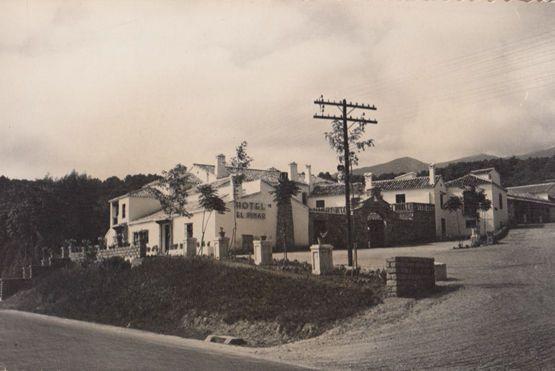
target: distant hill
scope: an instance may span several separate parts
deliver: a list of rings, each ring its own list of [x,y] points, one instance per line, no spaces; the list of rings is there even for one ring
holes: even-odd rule
[[[428,164],[413,158],[409,157],[403,157],[388,162],[372,166],[368,166],[355,169],[352,170],[353,174],[358,175],[362,175],[365,173],[370,172],[378,176],[379,175],[387,173],[395,173],[395,174],[411,172],[418,172],[428,169]]]
[[[439,163],[435,165],[440,168],[448,166],[449,164],[453,164],[461,162],[473,162],[477,161],[490,160],[499,158],[498,156],[481,153],[481,154],[459,158],[457,159]]]
[[[358,175],[362,175],[367,172],[370,172],[377,176],[384,174],[400,174],[410,172],[419,172],[428,169],[428,164],[412,157],[403,157],[388,162],[375,165],[362,167],[357,169],[353,169],[353,174]],[[436,163],[436,167],[440,168],[444,168],[450,165],[466,162],[475,162],[499,159],[503,157],[482,153],[481,153],[476,155],[468,156],[444,162]],[[519,159],[526,159],[536,157],[550,157],[555,156],[555,147],[545,149],[514,156]],[[506,156],[507,159],[512,156]]]
[[[555,156],[555,147],[552,147],[547,149],[535,151],[520,155],[516,156],[516,157],[520,159],[524,159],[536,157],[550,157]]]

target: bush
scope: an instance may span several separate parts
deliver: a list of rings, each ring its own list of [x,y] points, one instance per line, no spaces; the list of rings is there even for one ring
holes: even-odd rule
[[[105,259],[100,261],[98,265],[100,269],[116,271],[126,270],[131,268],[131,263],[127,261],[121,257],[110,257],[112,258]]]
[[[120,258],[109,259],[85,268],[71,268],[59,270],[46,277],[34,289],[23,293],[18,308],[77,319],[123,326],[130,324],[134,327],[164,333],[183,335],[182,320],[186,315],[194,313],[203,318],[214,316],[229,324],[239,321],[266,321],[279,324],[283,328],[301,328],[309,322],[321,327],[329,326],[335,320],[347,317],[380,301],[380,285],[362,285],[346,283],[346,279],[319,279],[307,274],[301,275],[254,268],[250,266],[215,261],[206,257],[184,258],[155,257],[144,260],[140,266],[130,269],[128,264]],[[304,263],[293,263],[289,265],[305,271]]]

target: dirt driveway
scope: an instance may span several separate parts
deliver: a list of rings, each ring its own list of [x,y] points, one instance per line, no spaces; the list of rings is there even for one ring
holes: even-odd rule
[[[499,245],[475,249],[453,250],[448,248],[454,244],[433,244],[421,247],[366,250],[359,253],[359,264],[370,267],[382,266],[386,256],[401,255],[431,256],[446,263],[451,280],[442,284],[441,291],[434,297],[420,300],[404,299],[387,299],[385,303],[355,317],[317,338],[273,348],[257,350],[262,355],[297,362],[319,368],[356,369],[472,368],[555,369],[555,223],[541,228],[512,230],[507,238]],[[341,262],[343,252],[337,252],[336,264]]]

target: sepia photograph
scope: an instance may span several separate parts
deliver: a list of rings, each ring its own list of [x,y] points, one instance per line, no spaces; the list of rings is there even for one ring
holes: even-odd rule
[[[555,8],[549,1],[303,0],[0,0],[0,370],[554,370],[555,364]]]

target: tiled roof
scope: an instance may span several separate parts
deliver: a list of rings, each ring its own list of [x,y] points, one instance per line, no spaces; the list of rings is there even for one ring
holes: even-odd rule
[[[429,177],[425,176],[426,177],[419,177],[403,179],[393,179],[389,180],[373,181],[373,186],[383,191],[418,189],[432,188],[433,187],[429,182]],[[322,196],[331,195],[337,195],[344,194],[344,183],[320,183],[315,185],[314,188],[313,195],[318,195]],[[364,185],[361,183],[353,183],[353,190],[355,194],[360,194],[364,193]],[[441,177],[436,175],[436,184],[440,181]]]
[[[507,187],[507,189],[509,194],[535,194],[546,193],[551,194],[555,193],[555,182],[551,182],[547,183],[519,186],[513,187]]]
[[[488,168],[473,170],[469,172],[472,174],[480,174],[489,173],[496,170],[495,168],[491,167],[492,168]]]
[[[512,200],[516,200],[525,201],[539,203],[552,206],[555,207],[555,201],[549,200],[547,200],[536,195],[531,193],[510,193],[506,196]]]
[[[433,188],[429,181],[429,176],[423,176],[421,177],[407,178],[403,179],[403,178],[389,180],[373,181],[374,188],[378,188],[383,191],[403,190]],[[439,175],[435,177],[435,185],[440,181],[441,177]]]
[[[464,176],[447,182],[446,181],[446,186],[449,187],[456,187],[461,188],[473,186],[476,187],[480,185],[489,184],[493,184],[493,182],[483,179],[472,174],[468,174]]]
[[[167,219],[169,219],[169,215],[162,210],[157,210],[159,211],[154,212],[143,217],[129,222],[130,225],[137,224],[148,222],[159,221]]]
[[[313,189],[312,195],[321,196],[335,195],[339,195],[344,194],[345,187],[344,183],[335,183],[330,182],[326,183],[322,182],[315,185]],[[352,186],[355,194],[359,194],[364,192],[364,185],[361,183],[354,183]]]

